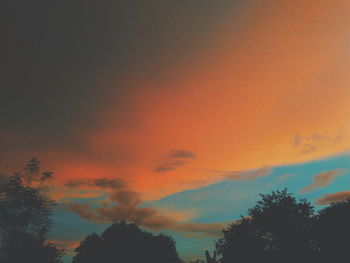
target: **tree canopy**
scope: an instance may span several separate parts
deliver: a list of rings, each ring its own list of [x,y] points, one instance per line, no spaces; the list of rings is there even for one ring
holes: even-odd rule
[[[242,262],[322,262],[343,262],[345,258],[349,258],[348,245],[350,242],[350,200],[334,203],[321,209],[316,213],[310,203],[305,199],[298,200],[285,190],[260,195],[262,199],[258,201],[254,207],[248,210],[248,216],[243,217],[223,230],[223,237],[216,241],[216,248],[221,263]]]
[[[170,237],[162,234],[154,235],[148,232],[142,230],[135,224],[122,221],[113,224],[104,231],[101,235],[91,234],[84,239],[76,250],[77,254],[73,259],[73,263],[94,263],[98,262],[105,263],[125,262],[132,263],[148,262],[157,263],[180,263],[181,261],[178,256],[176,249],[174,240]]]
[[[323,209],[318,213],[314,228],[314,233],[317,241],[317,245],[319,249],[319,262],[342,262],[346,258],[350,257],[349,247],[350,241],[350,200],[344,200],[344,201],[331,204]]]
[[[259,261],[268,262],[306,262],[312,259],[316,251],[314,238],[312,234],[312,229],[314,217],[314,211],[312,206],[304,199],[297,200],[285,190],[273,192],[270,194],[261,195],[261,200],[252,208],[248,210],[248,216],[231,225],[223,231],[224,237],[218,240],[216,247],[222,258],[223,263],[236,261],[253,262]]]
[[[1,263],[55,263],[60,262],[61,252],[51,244],[46,242],[47,235],[52,225],[52,209],[55,204],[48,196],[48,187],[45,182],[52,176],[52,172],[46,172],[40,173],[39,162],[36,158],[32,158],[28,163],[21,173],[17,173],[4,179],[0,185],[0,235],[1,239],[0,256]]]
[[[223,230],[223,237],[217,240],[213,256],[206,250],[205,257],[207,263],[228,263],[237,262],[254,263],[259,261],[272,263],[283,262],[289,263],[300,262],[316,262],[320,263],[337,262],[343,262],[345,258],[349,258],[348,245],[350,241],[350,200],[333,203],[316,212],[311,204],[305,199],[297,199],[285,189],[267,194],[261,194],[260,199],[248,212],[247,216],[242,217]],[[49,231],[53,223],[52,218],[52,210],[56,203],[48,196],[49,190],[47,180],[52,177],[52,172],[40,172],[39,161],[34,157],[22,171],[11,176],[0,178],[0,263],[61,263],[62,251],[46,240]],[[76,254],[73,258],[73,263],[114,263],[118,262],[137,263],[143,262],[162,263],[180,263],[181,261],[176,250],[175,241],[169,236],[162,234],[153,234],[143,230],[133,223],[123,221],[114,223],[99,235],[94,233],[86,237],[75,250]],[[199,259],[192,263],[205,263]]]

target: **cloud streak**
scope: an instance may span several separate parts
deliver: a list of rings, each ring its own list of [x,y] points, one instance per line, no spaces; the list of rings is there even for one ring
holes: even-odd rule
[[[204,236],[218,237],[225,226],[223,223],[216,222],[214,223],[205,223],[181,222],[169,216],[164,214],[159,210],[153,207],[141,207],[142,199],[140,194],[127,188],[121,189],[113,189],[116,190],[109,194],[109,198],[103,202],[100,207],[96,208],[87,203],[67,202],[65,204],[66,209],[77,214],[82,218],[88,221],[99,224],[107,223],[115,221],[130,221],[151,230],[163,230],[167,229],[185,233],[190,233],[195,234],[199,237]]]
[[[178,232],[198,234],[202,236],[211,237],[215,237],[220,236],[222,230],[225,226],[225,224],[220,222],[208,223],[180,222],[172,218],[161,213],[156,208],[150,207],[139,207],[137,203],[132,202],[129,204],[121,203],[110,208],[107,203],[97,209],[92,208],[90,205],[77,203],[67,203],[66,206],[68,210],[76,213],[82,218],[91,222],[100,224],[123,220],[132,222],[148,229],[156,231],[163,230],[173,230]]]
[[[193,152],[186,150],[174,150],[170,152],[168,156],[170,158],[178,158],[189,159],[193,159],[197,157],[197,155]]]
[[[350,191],[343,191],[339,192],[331,194],[327,194],[315,200],[315,204],[320,205],[325,205],[330,204],[336,202],[340,202],[346,200],[350,198]]]
[[[188,160],[194,159],[198,156],[193,152],[186,150],[172,150],[164,157],[161,159],[157,161],[161,164],[159,164],[154,168],[154,172],[159,173],[172,171],[178,168],[187,164],[188,164]]]
[[[319,188],[321,188],[329,185],[330,184],[337,178],[343,174],[343,171],[340,169],[336,169],[332,170],[320,173],[314,176],[312,184],[305,187],[300,190],[300,193],[305,193],[313,191]]]
[[[303,136],[299,134],[295,134],[293,144],[293,146],[299,149],[300,153],[305,154],[311,153],[316,151],[320,149],[331,145],[338,144],[344,140],[344,136],[343,136],[339,134],[335,135],[319,133],[314,133],[308,136]]]
[[[127,187],[127,185],[124,180],[123,180],[119,178],[99,178],[95,179],[85,179],[69,180],[64,183],[64,186],[71,188],[74,188],[82,186],[97,187],[103,189],[114,189],[114,190],[118,189],[122,189],[126,187]]]
[[[187,163],[183,161],[165,161],[165,162],[157,166],[153,171],[158,173],[172,171],[180,167],[185,165]]]
[[[266,166],[259,169],[250,171],[217,171],[218,174],[224,177],[224,179],[234,180],[241,181],[250,181],[263,177],[270,175],[272,171],[272,167]]]

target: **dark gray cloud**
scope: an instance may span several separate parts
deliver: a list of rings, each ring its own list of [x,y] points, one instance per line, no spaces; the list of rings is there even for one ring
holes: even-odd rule
[[[96,179],[87,179],[69,180],[65,182],[64,186],[72,188],[74,188],[82,186],[97,187],[103,189],[110,189],[117,190],[127,188],[127,184],[126,183],[123,179],[117,178],[98,178]]]
[[[176,167],[175,166],[171,166],[167,164],[168,165],[163,164],[158,166],[153,170],[158,173],[172,171],[176,169]]]
[[[78,187],[83,185],[94,186],[98,186],[102,188],[108,188],[112,191],[108,191],[108,198],[100,203],[99,207],[94,207],[88,203],[83,203],[68,201],[63,204],[67,210],[75,213],[85,220],[99,224],[103,224],[115,221],[130,221],[149,229],[158,231],[168,229],[185,233],[195,234],[199,237],[206,236],[219,236],[225,224],[217,222],[218,223],[206,223],[180,222],[156,208],[154,207],[146,207],[142,206],[142,201],[143,202],[141,194],[130,189],[124,182],[119,179],[107,179],[101,184],[101,179],[92,180],[86,179],[84,180],[72,180],[67,182],[65,186],[72,187]]]
[[[92,207],[88,204],[86,204],[69,202],[65,204],[66,208],[70,211],[72,211],[79,215],[80,217],[85,219],[86,220],[90,221],[94,220],[95,216],[95,214],[91,208]]]
[[[65,181],[64,186],[72,188],[74,188],[86,185],[90,185],[90,183],[88,181],[84,180],[70,180],[66,182]]]
[[[94,208],[88,204],[76,203],[70,202],[66,203],[66,208],[71,211],[77,214],[82,218],[89,221],[102,224],[120,220],[130,221],[149,229],[158,231],[161,230],[169,229],[180,232],[187,233],[198,234],[199,237],[206,236],[216,237],[221,235],[221,231],[226,225],[218,222],[210,223],[180,222],[153,207],[141,207],[142,200],[140,194],[134,191],[128,189],[116,191],[110,194],[109,198],[111,202],[116,202],[117,204],[111,206],[109,202],[103,202],[99,208]]]
[[[184,150],[174,150],[170,152],[168,156],[170,158],[180,158],[189,159],[193,159],[197,157],[196,154],[190,151]]]
[[[123,190],[115,192],[109,196],[112,201],[116,201],[119,205],[126,206],[134,206],[140,204],[142,200],[141,199],[141,195],[138,193],[134,191],[128,190]]]
[[[172,150],[167,154],[163,157],[161,159],[157,160],[158,165],[154,168],[154,172],[159,173],[172,171],[178,168],[187,164],[189,160],[197,158],[197,156],[194,152],[187,150]]]
[[[186,164],[186,162],[182,161],[177,161],[165,160],[161,160],[162,163],[157,166],[154,170],[154,171],[159,173],[162,172],[166,172],[174,170],[177,168]]]
[[[146,74],[163,67],[163,62],[187,57],[205,43],[211,42],[207,35],[214,31],[225,16],[230,14],[234,17],[234,10],[241,10],[244,1],[219,1],[200,0],[192,1],[152,0],[148,1],[110,0],[94,1],[90,0],[32,1],[1,1],[0,9],[2,40],[0,44],[0,85],[1,89],[0,110],[0,125],[2,133],[24,135],[22,139],[11,142],[0,136],[0,145],[4,152],[5,147],[11,150],[20,144],[20,149],[51,146],[62,147],[66,144],[78,143],[75,130],[99,124],[97,116],[100,109],[112,103],[116,109],[115,118],[122,124],[126,119],[128,104],[125,96],[134,88],[118,81],[113,86],[104,84],[103,80],[112,76],[121,75],[130,67],[140,68]],[[118,94],[112,100],[108,99],[111,92]]]
[[[127,185],[124,180],[117,178],[110,179],[106,178],[99,178],[94,180],[94,185],[101,188],[105,189],[106,188],[115,189],[119,189],[126,188]]]
[[[187,164],[189,160],[197,158],[197,155],[193,152],[186,150],[172,150],[167,154],[163,157],[161,159],[157,160],[157,164],[153,171],[157,173],[169,172]]]

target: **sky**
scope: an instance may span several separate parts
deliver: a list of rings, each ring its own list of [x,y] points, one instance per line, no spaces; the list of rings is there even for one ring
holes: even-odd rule
[[[197,0],[71,1],[3,1],[1,5],[0,82],[0,173],[11,174],[33,157],[40,158],[43,169],[54,170],[55,176],[52,182],[52,196],[59,204],[55,212],[53,229],[50,238],[63,246],[73,248],[89,233],[102,231],[114,220],[130,220],[150,231],[168,233],[175,238],[180,256],[187,260],[203,255],[204,249],[213,249],[213,240],[219,238],[221,229],[244,214],[258,200],[259,194],[286,188],[299,197],[307,197],[317,208],[349,196],[350,120],[350,2],[346,0],[288,0],[284,1],[268,0]]]

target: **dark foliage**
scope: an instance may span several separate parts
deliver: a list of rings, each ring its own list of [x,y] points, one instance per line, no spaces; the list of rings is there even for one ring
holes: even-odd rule
[[[223,263],[236,262],[258,262],[309,262],[314,259],[317,250],[312,232],[312,228],[314,220],[313,208],[306,200],[302,199],[298,201],[292,195],[287,193],[287,190],[272,192],[272,194],[261,195],[261,200],[257,202],[256,206],[248,210],[248,217],[243,218],[223,231],[224,237],[218,240],[216,246],[219,255],[221,255]]]
[[[318,215],[316,223],[314,227],[314,233],[316,237],[318,243],[319,253],[319,262],[345,262],[344,259],[347,259],[348,262],[350,258],[349,243],[350,245],[350,200],[344,200],[346,201],[331,204],[331,205],[321,210]]]
[[[17,233],[16,235],[12,235],[7,238],[4,242],[1,248],[1,258],[0,263],[5,263],[59,263],[61,256],[62,252],[50,243],[46,244],[44,241],[40,240],[31,234],[25,233]]]
[[[223,230],[224,237],[216,241],[216,249],[212,256],[206,250],[205,257],[207,263],[229,263],[238,262],[251,263],[259,262],[280,263],[309,262],[313,263],[346,262],[350,257],[348,246],[350,242],[350,200],[334,203],[322,209],[316,214],[310,203],[305,199],[298,200],[285,190],[264,194],[254,207],[248,210],[248,216],[243,217]],[[49,197],[46,181],[52,176],[52,172],[39,173],[39,161],[34,158],[26,165],[23,173],[17,173],[12,176],[1,178],[0,187],[0,263],[61,263],[62,252],[52,244],[46,242],[47,235],[52,223],[51,217],[52,209],[55,204]],[[137,263],[141,262],[164,263],[181,263],[176,249],[174,240],[170,237],[162,234],[156,235],[142,230],[135,224],[122,221],[113,224],[100,235],[94,234],[87,236],[75,250],[76,254],[73,259],[73,263]],[[205,263],[199,259],[192,263]]]
[[[216,258],[216,251],[214,251],[213,256],[210,256],[210,254],[208,250],[205,251],[206,263],[217,263],[218,262]],[[205,263],[203,260],[199,259],[195,260],[190,262],[191,263]]]
[[[53,263],[60,262],[61,251],[60,251],[50,244],[45,243],[48,232],[52,224],[51,216],[54,203],[48,196],[48,188],[44,182],[52,176],[51,172],[39,173],[39,161],[34,157],[26,166],[23,173],[16,173],[4,180],[0,185],[0,235],[1,239],[0,256],[1,263]]]
[[[170,237],[162,234],[156,235],[143,231],[135,224],[123,222],[113,223],[101,236],[94,234],[90,235],[84,239],[76,250],[77,254],[73,259],[73,263],[94,263],[98,262],[103,263],[114,263],[118,262],[129,263],[150,262],[155,263],[180,263],[181,261],[178,256],[176,249],[174,240]]]

